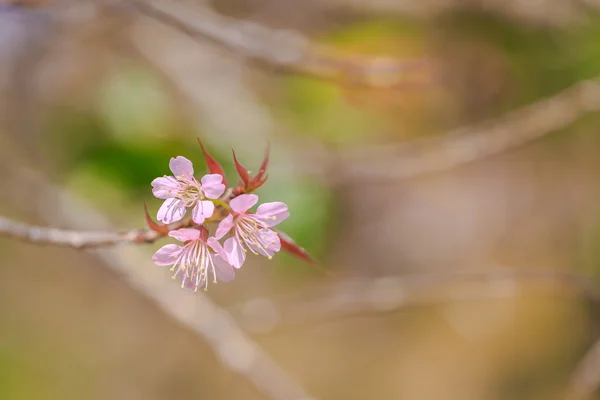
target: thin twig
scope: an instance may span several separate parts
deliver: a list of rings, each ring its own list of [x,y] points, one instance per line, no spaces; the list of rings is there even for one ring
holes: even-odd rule
[[[423,60],[401,60],[390,57],[350,56],[341,53],[330,47],[312,43],[308,38],[296,31],[285,29],[272,29],[250,21],[240,21],[222,16],[212,10],[208,6],[193,7],[180,1],[164,0],[159,1],[145,0],[128,0],[128,4],[141,14],[161,22],[195,39],[210,40],[254,61],[287,71],[308,75],[322,79],[341,81],[355,85],[375,86],[388,88],[404,84],[408,73],[418,71],[426,71],[427,63]]]
[[[600,78],[578,83],[552,96],[507,114],[500,118],[478,125],[462,128],[441,134],[434,138],[399,144],[362,148],[357,151],[344,151],[341,155],[343,166],[339,172],[342,180],[366,179],[370,182],[383,182],[410,178],[429,173],[439,172],[496,155],[527,144],[548,134],[567,127],[588,113],[600,111]]]
[[[451,270],[400,276],[387,276],[374,279],[364,278],[337,280],[335,284],[322,284],[311,289],[304,289],[295,296],[287,295],[274,301],[267,299],[255,299],[236,306],[231,309],[240,321],[244,322],[246,328],[258,333],[264,333],[280,327],[304,325],[352,316],[386,313],[408,308],[446,303],[513,297],[518,295],[517,285],[528,283],[540,284],[547,288],[567,290],[588,301],[600,305],[600,291],[589,277],[559,270],[499,268],[477,271]]]
[[[167,235],[147,229],[134,229],[129,231],[123,232],[82,231],[54,228],[35,226],[13,220],[6,217],[0,216],[0,236],[6,236],[34,243],[77,248],[94,248],[112,246],[123,243],[133,244],[152,243],[158,239]],[[175,230],[190,224],[185,220],[173,224],[169,226],[169,230]]]
[[[171,318],[178,321],[207,342],[223,366],[237,373],[251,382],[265,396],[274,400],[300,400],[313,399],[300,384],[243,331],[229,314],[215,303],[206,295],[195,295],[181,289],[168,278],[160,268],[147,268],[151,262],[149,253],[136,246],[122,246],[96,249],[93,254],[102,260],[106,266],[122,275],[132,287],[155,303]],[[36,171],[23,165],[25,159],[8,150],[6,136],[0,147],[0,163],[10,167],[11,173],[9,179],[14,180],[15,190],[23,185],[34,188],[36,195],[30,197],[36,200],[43,218],[50,224],[69,224],[77,226],[83,221],[93,221],[94,225],[110,231],[111,227],[106,217],[65,190],[51,185]]]
[[[586,400],[591,399],[593,395],[597,392],[600,385],[600,339],[598,339],[587,352],[576,367],[572,375],[567,391],[566,400]]]

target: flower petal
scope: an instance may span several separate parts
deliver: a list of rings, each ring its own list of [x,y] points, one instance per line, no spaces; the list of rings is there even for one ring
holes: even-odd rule
[[[204,223],[205,219],[211,217],[214,212],[214,204],[210,201],[199,201],[194,208],[192,214],[192,218],[195,223],[200,224]]]
[[[262,229],[254,235],[255,241],[245,243],[255,252],[266,257],[271,258],[277,250],[278,252],[280,248],[280,242],[278,239],[274,239],[274,236],[278,236],[274,232],[269,229]]]
[[[217,278],[224,282],[229,282],[235,278],[235,271],[232,265],[219,256],[215,254],[212,259],[216,272]]]
[[[246,255],[237,238],[233,237],[226,240],[225,243],[224,248],[227,255],[228,262],[234,267],[239,269],[243,264],[245,260]]]
[[[180,200],[174,198],[166,199],[159,209],[157,215],[157,219],[166,224],[178,221],[182,219],[186,212],[186,208]]]
[[[268,243],[268,248],[274,252],[279,252],[281,249],[281,242],[279,237],[275,231],[268,229],[264,229],[259,231],[259,233],[261,237],[264,241]]]
[[[233,210],[238,213],[244,213],[258,202],[258,196],[254,194],[243,194],[236,197],[230,201],[230,205]]]
[[[215,253],[226,259],[226,254],[224,249],[220,242],[214,237],[211,237],[207,239],[207,244],[212,248]]]
[[[183,177],[189,180],[193,178],[194,171],[193,166],[191,161],[186,158],[182,156],[179,156],[175,158],[171,158],[169,165],[170,168],[175,177]]]
[[[154,196],[160,199],[165,199],[170,198],[175,196],[179,190],[179,184],[175,178],[168,176],[156,178],[152,182],[153,189],[152,191]]]
[[[167,244],[159,249],[153,256],[152,259],[155,264],[161,266],[168,266],[173,265],[176,261],[182,250],[182,247],[175,244]]]
[[[233,215],[230,214],[226,217],[219,223],[215,236],[218,239],[220,239],[228,233],[233,227],[234,226]]]
[[[216,199],[222,195],[225,190],[225,185],[221,182],[223,182],[223,177],[218,174],[206,174],[201,179],[201,188],[204,194],[207,198]]]
[[[281,202],[268,202],[260,205],[257,209],[255,216],[260,220],[264,222],[269,226],[274,226],[280,223],[289,217],[288,207],[285,203]]]
[[[180,228],[180,229],[169,232],[168,236],[174,238],[179,241],[184,242],[192,240],[198,240],[200,237],[200,231],[196,229],[190,228]]]

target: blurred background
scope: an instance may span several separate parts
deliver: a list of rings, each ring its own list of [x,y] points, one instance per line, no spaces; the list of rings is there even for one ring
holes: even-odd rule
[[[258,191],[261,201],[285,201],[292,216],[280,227],[320,262],[322,269],[282,254],[271,260],[251,258],[232,283],[215,285],[199,296],[179,290],[167,270],[153,265],[150,255],[170,239],[147,245],[88,251],[35,245],[0,237],[0,399],[407,399],[464,400],[588,398],[600,376],[598,365],[578,378],[581,363],[599,335],[600,251],[600,90],[594,80],[600,73],[600,3],[589,0],[438,0],[404,1],[310,0],[0,1],[0,215],[38,225],[89,230],[143,228],[143,202],[153,216],[161,203],[151,195],[151,179],[168,173],[168,159],[181,154],[194,162],[198,173],[205,171],[197,136],[224,165],[232,182],[237,178],[230,157],[232,146],[245,166],[256,172],[268,143],[272,146],[268,183]]]

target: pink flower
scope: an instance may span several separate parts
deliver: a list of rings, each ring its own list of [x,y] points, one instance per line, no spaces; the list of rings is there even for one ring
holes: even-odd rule
[[[175,158],[171,158],[169,166],[174,176],[165,176],[154,179],[152,183],[153,193],[157,198],[165,199],[157,214],[157,219],[166,224],[181,220],[185,214],[187,208],[193,207],[192,218],[195,223],[202,224],[206,218],[211,217],[214,211],[214,203],[205,199],[218,199],[223,193],[226,187],[222,182],[222,176],[218,174],[209,174],[202,177],[199,183],[193,175],[194,171],[191,161],[181,156]]]
[[[284,203],[280,202],[265,203],[259,206],[255,215],[247,211],[258,202],[258,196],[253,194],[243,194],[231,200],[230,205],[233,212],[220,222],[215,237],[220,239],[234,228],[234,236],[226,240],[224,248],[230,264],[239,269],[244,262],[247,248],[253,253],[262,255],[271,259],[275,252],[279,252],[281,245],[278,234],[269,228],[280,223],[289,216],[288,208]]]
[[[235,275],[233,267],[226,261],[227,257],[221,244],[213,237],[206,239],[208,232],[204,227],[203,231],[195,229],[183,228],[169,232],[169,236],[185,243],[184,245],[168,244],[159,249],[153,256],[154,263],[160,266],[172,266],[171,271],[176,273],[171,278],[180,280],[182,288],[193,289],[196,293],[199,287],[203,287],[207,291],[209,274],[212,274],[214,283],[219,279],[225,282],[231,281]]]

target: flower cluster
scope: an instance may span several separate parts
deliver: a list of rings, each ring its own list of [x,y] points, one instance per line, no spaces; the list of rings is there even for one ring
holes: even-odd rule
[[[289,216],[288,207],[282,202],[264,203],[258,206],[255,212],[250,211],[258,202],[258,196],[250,193],[266,182],[267,155],[257,175],[253,178],[238,161],[234,154],[234,161],[241,180],[238,186],[226,190],[226,179],[222,168],[202,147],[210,173],[205,175],[199,180],[195,178],[192,162],[181,156],[171,159],[169,164],[172,176],[159,177],[152,182],[154,196],[164,201],[157,214],[157,219],[165,225],[150,225],[153,229],[180,241],[183,245],[169,244],[160,248],[153,256],[154,263],[161,266],[171,266],[172,278],[181,281],[181,287],[198,291],[200,287],[206,290],[211,279],[216,283],[218,279],[225,282],[232,280],[235,275],[235,269],[239,269],[244,263],[248,252],[270,258],[282,248],[281,236],[272,228]],[[218,223],[214,236],[210,236],[208,227],[210,223]],[[285,250],[294,249],[293,241],[284,239]],[[185,218],[188,209],[191,209],[191,217]]]

